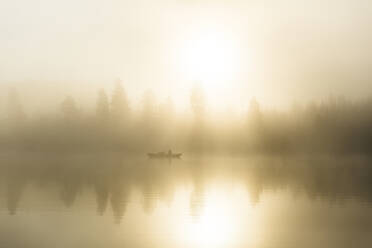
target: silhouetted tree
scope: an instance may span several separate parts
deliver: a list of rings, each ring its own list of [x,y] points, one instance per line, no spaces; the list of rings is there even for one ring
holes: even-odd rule
[[[101,89],[98,94],[98,97],[96,107],[96,114],[97,118],[101,121],[107,121],[109,118],[109,101],[106,93],[104,89]]]
[[[252,98],[250,102],[250,103],[248,111],[248,117],[250,124],[254,128],[259,128],[262,124],[262,115],[261,111],[260,106],[256,98]]]
[[[65,120],[70,121],[77,120],[79,116],[79,111],[76,105],[76,103],[73,97],[69,96],[67,96],[61,104],[61,109],[63,116]]]
[[[19,95],[16,89],[12,89],[9,93],[8,98],[8,117],[10,121],[13,125],[22,123],[25,119],[26,116],[24,112],[23,107],[20,101],[19,96]]]
[[[255,99],[257,98],[252,98],[250,102],[249,109],[249,114],[254,117],[260,118],[261,114],[260,106],[257,100]]]
[[[196,85],[191,91],[190,100],[191,108],[194,115],[194,122],[190,137],[189,143],[190,149],[198,153],[203,153],[205,146],[205,141],[206,131],[205,126],[206,102],[204,92],[200,86]]]
[[[249,105],[248,110],[246,122],[247,131],[245,134],[247,135],[244,140],[242,140],[243,144],[242,145],[247,149],[250,151],[258,151],[263,149],[265,145],[266,140],[264,140],[263,129],[263,125],[261,109],[259,104],[256,98],[252,98]]]
[[[111,113],[113,121],[119,123],[123,121],[128,118],[129,112],[129,103],[127,97],[127,96],[123,87],[120,79],[116,80],[116,85],[112,96],[111,107]]]

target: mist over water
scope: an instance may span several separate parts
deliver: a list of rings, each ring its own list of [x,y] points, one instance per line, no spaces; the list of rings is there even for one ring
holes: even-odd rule
[[[213,111],[202,86],[196,85],[189,91],[187,111],[179,111],[170,96],[161,102],[151,90],[145,91],[137,106],[132,103],[124,83],[117,81],[112,92],[102,88],[94,91],[94,100],[85,106],[79,105],[77,96],[67,95],[50,106],[45,113],[30,113],[22,97],[22,89],[10,89],[6,98],[6,109],[1,116],[0,139],[0,246],[33,248],[54,247],[197,247],[315,247],[367,247],[372,241],[369,234],[372,230],[371,152],[372,144],[372,101],[368,98],[353,101],[345,97],[330,96],[321,101],[295,104],[290,108],[276,110],[263,107],[256,98],[250,99],[244,112],[236,113],[229,111],[217,113]]]
[[[249,0],[137,0],[105,1],[5,0],[0,11],[0,248],[245,248],[249,247],[262,248],[327,248],[370,247],[372,243],[372,76],[372,5],[369,0]]]
[[[249,158],[210,157],[206,158],[190,158],[172,161],[140,158],[126,158],[119,154],[112,153],[98,156],[91,154],[58,155],[54,154],[34,154],[10,155],[1,157],[0,202],[0,245],[7,247],[49,247],[55,244],[74,247],[120,247],[124,246],[147,247],[231,247],[244,247],[251,245],[258,247],[295,247],[303,243],[306,247],[321,246],[327,241],[327,247],[349,247],[353,244],[363,247],[372,242],[368,234],[372,228],[372,199],[370,158],[357,156],[345,158],[333,157],[282,157],[257,156]],[[215,232],[222,236],[215,237]]]

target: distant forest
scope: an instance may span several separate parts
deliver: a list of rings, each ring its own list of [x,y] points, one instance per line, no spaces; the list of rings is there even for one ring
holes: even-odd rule
[[[102,89],[98,92],[94,114],[89,114],[79,107],[73,97],[67,96],[60,104],[55,115],[41,116],[29,116],[25,113],[21,99],[21,94],[12,89],[8,96],[7,117],[0,122],[0,151],[20,151],[119,151],[125,153],[144,153],[152,151],[165,151],[170,149],[191,154],[232,154],[239,155],[257,153],[281,154],[286,153],[303,153],[372,154],[372,98],[353,102],[343,97],[332,97],[320,102],[314,102],[303,105],[295,105],[290,109],[285,111],[263,110],[255,99],[251,99],[245,115],[238,118],[231,118],[227,115],[221,118],[209,118],[203,90],[196,87],[190,92],[190,107],[193,117],[189,118],[176,113],[171,99],[162,104],[157,104],[151,91],[145,92],[140,111],[131,109],[125,90],[119,81],[111,95]]]

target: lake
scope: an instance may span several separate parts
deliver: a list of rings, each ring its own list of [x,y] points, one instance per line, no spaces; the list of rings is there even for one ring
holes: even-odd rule
[[[0,247],[15,248],[46,248],[87,247],[107,248],[130,247],[192,248],[223,247],[230,248],[256,247],[261,248],[296,247],[370,247],[372,240],[372,165],[368,157],[358,156],[335,157],[331,156],[268,156],[234,157],[217,156],[201,157],[185,157],[179,160],[150,160],[143,156],[126,156],[115,154],[8,154],[0,155]]]

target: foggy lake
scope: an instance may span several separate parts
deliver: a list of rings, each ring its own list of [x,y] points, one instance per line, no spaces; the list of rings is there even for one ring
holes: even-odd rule
[[[128,0],[62,0],[3,0],[0,11],[0,248],[355,248],[372,248],[372,0],[364,0]]]
[[[367,247],[372,241],[372,169],[369,157],[360,156],[246,156],[242,157],[214,156],[198,156],[179,159],[149,159],[145,156],[134,156],[128,157],[115,153],[94,154],[90,153],[42,153],[6,153],[0,157],[0,247],[28,247],[32,248],[63,247],[204,247]]]

